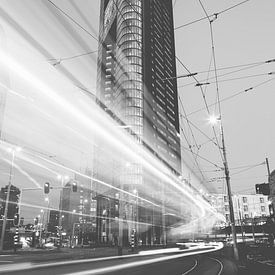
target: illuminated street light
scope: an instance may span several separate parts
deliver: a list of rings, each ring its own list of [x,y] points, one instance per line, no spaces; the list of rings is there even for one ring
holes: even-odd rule
[[[220,117],[217,116],[213,114],[214,115],[212,115],[208,118],[208,122],[212,125],[213,125],[213,126],[217,124],[219,120],[220,121],[221,120]]]

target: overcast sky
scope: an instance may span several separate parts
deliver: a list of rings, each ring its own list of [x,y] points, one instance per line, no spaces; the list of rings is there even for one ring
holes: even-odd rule
[[[254,193],[254,184],[267,181],[267,170],[264,164],[265,158],[269,158],[271,170],[275,167],[275,155],[274,144],[275,136],[274,119],[275,115],[274,100],[275,75],[267,75],[274,70],[274,63],[263,63],[275,58],[274,17],[275,4],[273,0],[251,0],[224,12],[220,12],[241,2],[237,0],[202,0],[204,11],[199,0],[175,0],[174,5],[174,13],[176,48],[177,58],[193,73],[197,73],[196,78],[201,82],[211,83],[202,87],[208,104],[215,103],[217,96],[217,88],[215,83],[212,45],[214,50],[218,79],[218,87],[220,99],[235,96],[221,103],[222,118],[233,192],[246,193]],[[53,0],[54,5],[45,0],[0,0],[0,24],[5,34],[1,41],[2,47],[20,63],[32,70],[43,80],[54,85],[64,96],[68,95],[72,101],[79,99],[79,86],[93,92],[96,85],[96,53],[84,55],[76,58],[71,57],[97,50],[97,42],[100,0]],[[60,114],[53,123],[57,110],[52,108],[51,103],[35,94],[34,88],[9,73],[8,86],[15,91],[20,91],[25,95],[25,99],[8,92],[3,125],[3,137],[12,142],[25,144],[30,148],[48,156],[62,155],[62,161],[68,160],[70,155],[74,155],[74,162],[83,164],[89,162],[88,157],[84,156],[85,144],[78,143],[78,139],[71,135],[68,129],[64,130],[60,125],[65,118]],[[192,133],[186,122],[182,117],[182,125],[189,144],[181,137],[184,148],[191,146],[193,152],[199,154],[196,159],[208,182],[208,187],[216,192],[222,192],[225,186],[223,179],[216,179],[225,175],[216,168],[223,166],[218,148],[213,142],[208,142],[207,137],[192,126]],[[214,133],[207,121],[208,113],[205,109],[199,112],[191,113],[205,107],[201,91],[195,84],[191,77],[178,78],[179,94],[185,110],[180,106],[182,115],[189,114],[188,119],[209,137],[214,139]],[[196,173],[200,173],[189,150],[183,149],[182,154],[187,163]],[[210,25],[207,19],[185,26],[181,26],[206,16],[205,10],[212,20],[213,40],[211,40]],[[1,185],[7,181],[8,167],[2,166]],[[184,75],[189,72],[177,61],[177,75]],[[214,104],[209,110],[210,114],[218,114],[218,105]],[[53,117],[49,118],[42,110],[50,110]],[[220,141],[220,130],[217,124],[216,133]],[[72,22],[65,13],[76,21],[79,25]],[[225,76],[220,75],[243,69]],[[58,144],[58,148],[51,152],[54,145]],[[61,64],[53,65],[61,59]],[[246,92],[242,92],[249,88],[254,88]],[[214,13],[219,13],[215,20]],[[231,69],[219,70],[226,67]],[[249,66],[238,65],[254,64]],[[201,159],[205,158],[211,162]],[[252,167],[246,171],[242,170]]]

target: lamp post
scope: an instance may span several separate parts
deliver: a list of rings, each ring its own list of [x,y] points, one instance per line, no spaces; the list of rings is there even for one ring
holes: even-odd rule
[[[50,202],[49,197],[45,197],[45,202],[47,202],[47,210],[46,217],[45,230],[46,234],[48,231],[48,224],[49,220],[48,222],[49,218],[49,204]]]
[[[226,151],[225,143],[223,126],[221,124],[221,130],[222,146],[223,162],[225,175],[227,190],[228,196],[229,208],[231,227],[232,233],[233,249],[234,257],[237,262],[239,259],[239,255],[237,245],[237,240],[235,222],[233,205],[231,188],[229,171],[227,158]],[[214,125],[215,123],[216,125],[219,120],[221,121],[221,117],[211,116],[209,119],[210,124]]]
[[[9,180],[8,185],[7,194],[5,202],[5,207],[3,221],[1,236],[0,245],[0,251],[2,251],[4,246],[4,241],[6,228],[8,215],[8,209],[10,197],[10,192],[12,183],[12,179],[14,166],[15,153],[20,151],[23,150],[19,147],[15,147],[13,148],[8,148],[8,153],[9,151],[12,155],[10,170],[9,175]]]

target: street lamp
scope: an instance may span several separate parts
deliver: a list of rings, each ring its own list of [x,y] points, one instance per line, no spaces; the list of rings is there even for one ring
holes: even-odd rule
[[[0,246],[0,251],[2,251],[3,250],[5,234],[7,221],[8,209],[9,202],[10,196],[10,191],[11,189],[13,172],[15,155],[16,152],[19,152],[23,149],[20,147],[14,147],[12,148],[8,148],[7,151],[12,154],[11,164],[10,169],[9,175],[9,179],[7,193],[5,204],[5,208],[4,213],[3,222],[1,235]]]
[[[208,122],[212,125],[216,125],[218,122],[219,121],[221,120],[220,117],[217,116],[213,114],[208,118]]]
[[[225,176],[227,188],[229,206],[229,210],[230,216],[232,235],[233,247],[234,256],[236,261],[238,261],[239,257],[237,245],[237,240],[235,223],[234,212],[233,206],[231,189],[230,180],[229,170],[228,165],[226,151],[224,136],[224,132],[222,124],[220,126],[221,130],[222,146],[223,160]],[[218,123],[219,120],[221,123],[221,116],[218,117],[214,115],[211,115],[208,120],[211,125],[213,126]]]

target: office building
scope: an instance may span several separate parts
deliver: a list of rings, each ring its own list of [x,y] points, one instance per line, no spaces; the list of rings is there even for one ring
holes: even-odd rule
[[[176,75],[173,14],[172,0],[101,0],[99,37],[97,97],[100,102],[126,125],[130,127],[136,138],[136,142],[144,146],[177,175],[181,173],[181,165],[179,129],[178,99]],[[131,210],[125,210],[126,219],[134,219],[138,222],[153,224],[142,236],[143,243],[160,242],[163,224],[162,213],[155,210],[138,209],[139,206],[133,200]],[[119,184],[126,190],[130,192],[136,192],[141,195],[145,190],[145,186],[158,185],[160,191],[162,183],[157,181],[144,171],[141,163],[130,163],[131,172],[123,173]],[[100,168],[96,167],[96,177],[101,178]]]

